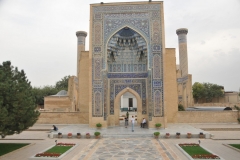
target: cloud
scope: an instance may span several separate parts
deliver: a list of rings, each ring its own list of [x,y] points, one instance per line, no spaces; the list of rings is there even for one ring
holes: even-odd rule
[[[82,30],[89,32],[89,3],[100,3],[100,1],[94,0],[86,1],[72,0],[68,1],[62,0],[30,0],[14,1],[0,0],[0,49],[1,47],[0,58],[1,61],[11,60],[13,65],[20,69],[24,69],[29,79],[34,86],[52,85],[66,75],[76,75],[76,70],[77,44],[76,31]],[[214,0],[210,1],[204,0],[199,1],[183,0],[172,0],[170,1],[164,1],[164,10],[166,47],[171,48],[176,48],[177,64],[178,62],[178,41],[176,33],[176,29],[181,28],[188,28],[189,31],[187,36],[188,40],[189,73],[193,75],[193,81],[216,83],[221,85],[225,85],[225,89],[230,90],[238,90],[240,80],[238,74],[238,65],[240,45],[240,21],[238,16],[240,15],[240,4],[238,0],[227,1],[219,0]],[[88,51],[89,45],[89,33],[86,40],[86,48]],[[111,0],[107,0],[104,3],[114,2]],[[126,0],[118,0],[118,2],[123,2]]]

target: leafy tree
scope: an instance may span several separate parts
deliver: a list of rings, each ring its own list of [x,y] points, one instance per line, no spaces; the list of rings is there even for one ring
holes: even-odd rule
[[[218,98],[223,96],[224,95],[223,88],[223,87],[216,84],[208,83],[202,83],[202,84],[198,82],[195,82],[192,88],[193,92],[193,96],[197,102],[199,98],[205,98],[207,102],[211,102],[213,98]]]
[[[222,89],[223,87],[216,84],[208,83],[203,83],[203,85],[205,89],[205,98],[207,102],[211,102],[213,98],[218,98],[223,96],[224,94],[223,90]]]
[[[66,90],[67,92],[68,88],[68,81],[70,77],[70,75],[63,77],[60,81],[56,82],[55,88],[59,90],[59,91],[62,90]]]
[[[200,99],[204,97],[205,97],[205,87],[203,86],[204,85],[198,82],[195,82],[193,86],[192,87],[193,93],[193,97],[196,101],[197,103],[198,101],[198,99]]]
[[[183,105],[182,104],[178,104],[178,111],[185,111],[185,109]]]
[[[15,68],[12,66],[10,61],[7,61],[0,65],[0,133],[3,139],[7,135],[11,135],[15,133],[19,134],[24,130],[29,128],[31,126],[38,120],[39,112],[35,110],[35,99],[32,93],[32,89],[31,84],[28,80],[23,70],[19,71],[17,67]]]
[[[57,94],[60,90],[66,90],[67,92],[68,88],[68,80],[70,77],[71,76],[67,76],[63,77],[60,81],[56,82],[55,86],[50,86],[38,87],[34,87],[33,89],[33,93],[35,97],[36,101],[35,103],[39,105],[44,105],[44,97],[46,96],[53,95]]]
[[[54,86],[44,86],[43,88],[39,87],[34,87],[33,89],[33,93],[35,97],[36,101],[34,102],[39,105],[44,105],[44,98],[45,96],[54,95],[58,92],[58,88],[57,90]]]

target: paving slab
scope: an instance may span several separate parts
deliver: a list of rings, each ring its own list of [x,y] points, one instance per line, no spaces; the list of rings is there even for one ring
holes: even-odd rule
[[[125,128],[121,122],[121,125],[116,127],[110,127],[106,129],[101,129],[100,132],[104,135],[120,135],[117,137],[104,137],[100,139],[93,139],[95,138],[87,139],[83,138],[79,139],[75,138],[69,139],[65,138],[61,139],[54,138],[52,139],[48,137],[49,131],[24,131],[20,134],[8,136],[4,139],[0,139],[0,143],[31,143],[32,145],[0,157],[1,160],[19,160],[17,159],[25,160],[37,153],[38,153],[55,144],[55,140],[65,143],[75,143],[79,145],[62,159],[65,160],[74,159],[115,159],[119,160],[134,159],[178,159],[183,160],[187,159],[186,157],[175,145],[179,143],[198,143],[199,138],[193,138],[189,139],[185,138],[176,139],[175,137],[168,139],[163,138],[155,139],[151,136],[147,137],[141,135],[151,135],[156,131],[160,131],[162,136],[166,133],[175,134],[176,132],[185,133],[189,132],[194,133],[198,133],[201,131],[214,135],[213,139],[201,139],[201,145],[227,160],[240,160],[240,153],[221,144],[240,144],[240,131],[211,131],[205,132],[200,128],[238,128],[239,124],[168,124],[168,128],[154,129],[150,129],[140,128],[138,124],[135,125],[135,131],[131,132],[131,127]],[[61,124],[57,126],[61,132],[66,133],[72,132],[74,134],[79,132],[83,135],[88,132],[92,134],[96,131],[100,131],[95,128],[89,128],[88,125],[71,125]],[[30,129],[51,129],[52,125],[44,124],[36,124]],[[130,135],[133,137],[124,137],[124,135]]]

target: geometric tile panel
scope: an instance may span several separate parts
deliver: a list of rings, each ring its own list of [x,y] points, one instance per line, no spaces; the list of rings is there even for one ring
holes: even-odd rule
[[[100,23],[95,23],[94,28],[94,34],[95,32],[94,37],[94,44],[97,45],[101,45],[102,43],[102,24]]]
[[[158,90],[157,89],[154,93],[154,116],[162,116],[162,104],[161,106],[162,102],[162,99],[161,92]]]
[[[161,88],[162,86],[162,80],[158,79],[159,80],[153,80],[153,88]]]
[[[94,100],[95,98],[94,105],[95,103],[94,107],[95,105],[94,110],[94,115],[97,116],[102,116],[102,98],[101,93],[97,91],[96,93],[95,91],[95,93]]]
[[[154,54],[153,63],[153,67],[154,65],[153,70],[154,70],[153,75],[153,79],[160,79],[161,77],[161,65],[160,56],[156,54],[155,56]]]
[[[100,80],[101,78],[101,58],[95,58],[94,61],[94,72],[95,70],[94,79],[96,80]]]
[[[128,87],[132,89],[137,92],[142,99],[142,114],[146,114],[147,113],[146,108],[146,80],[144,79],[118,79],[120,80],[115,79],[111,79],[110,82],[110,114],[113,115],[114,113],[114,100],[118,93],[122,91],[124,89]]]

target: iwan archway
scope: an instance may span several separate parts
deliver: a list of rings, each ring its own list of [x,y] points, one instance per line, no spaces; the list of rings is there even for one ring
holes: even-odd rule
[[[140,123],[140,118],[144,116],[141,115],[145,114],[145,118],[147,113],[146,102],[146,80],[148,75],[147,72],[147,65],[148,59],[147,48],[147,44],[144,38],[139,34],[132,29],[128,27],[124,27],[117,32],[112,36],[107,44],[107,76],[110,82],[110,102],[108,122],[108,126],[114,126],[119,125],[120,99],[121,96],[128,91],[134,95],[137,99],[138,110],[137,113],[138,120]]]
[[[143,117],[147,119],[150,129],[157,122],[165,123],[165,104],[172,104],[172,101],[165,101],[166,97],[165,93],[170,94],[165,86],[164,80],[167,80],[169,86],[173,86],[176,80],[170,81],[164,74],[169,74],[169,70],[163,71],[165,50],[164,33],[163,7],[162,2],[137,2],[135,3],[125,3],[95,4],[91,5],[90,26],[90,49],[89,53],[91,74],[90,75],[90,95],[89,122],[90,126],[95,126],[96,123],[101,122],[104,127],[119,125],[119,112],[120,96],[128,91],[138,98],[138,108],[137,113],[138,123]],[[173,69],[174,74],[177,71]]]

